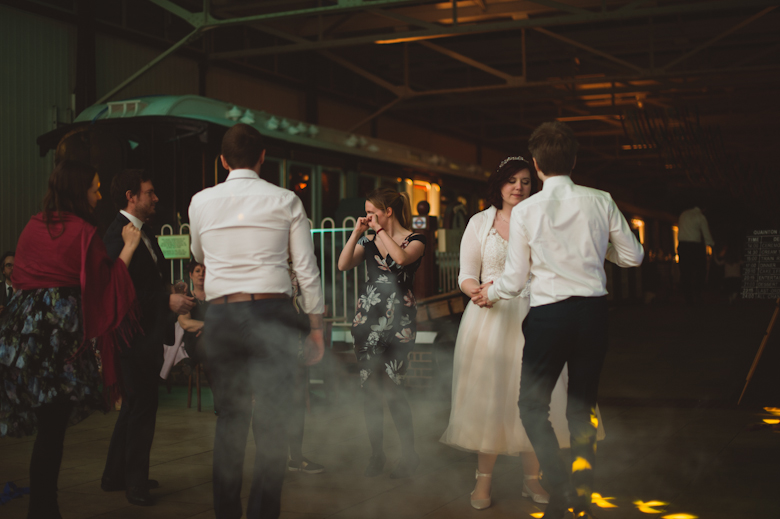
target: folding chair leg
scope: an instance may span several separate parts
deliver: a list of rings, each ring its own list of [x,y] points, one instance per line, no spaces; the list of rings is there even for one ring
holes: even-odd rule
[[[200,412],[201,410],[201,367],[199,362],[196,367],[196,379],[197,401],[197,411]]]
[[[187,408],[191,408],[192,394],[192,375],[191,373],[188,377],[188,389]]]

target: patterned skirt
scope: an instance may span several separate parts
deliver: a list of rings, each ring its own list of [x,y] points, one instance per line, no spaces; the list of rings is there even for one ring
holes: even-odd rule
[[[74,403],[70,424],[78,423],[96,409],[105,410],[106,406],[100,394],[101,379],[98,360],[92,343],[81,349],[83,342],[81,295],[79,288],[66,287],[18,291],[9,302],[0,321],[0,376],[3,386],[0,390],[0,435],[19,437],[36,433],[35,409],[41,405],[66,399]]]

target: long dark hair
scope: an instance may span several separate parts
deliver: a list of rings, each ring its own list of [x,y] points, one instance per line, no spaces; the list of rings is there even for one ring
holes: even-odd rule
[[[498,209],[502,209],[503,205],[503,200],[501,194],[501,190],[511,177],[524,169],[528,169],[531,174],[531,194],[535,193],[534,170],[530,163],[520,156],[509,157],[500,164],[497,170],[489,177],[487,187],[487,201]]]
[[[64,160],[55,167],[48,181],[48,190],[43,200],[43,213],[50,235],[54,238],[59,236],[64,232],[63,228],[56,236],[52,233],[51,226],[61,221],[61,213],[69,212],[93,225],[97,226],[97,219],[92,208],[89,203],[87,194],[92,185],[97,172],[95,168],[90,165],[71,160]]]

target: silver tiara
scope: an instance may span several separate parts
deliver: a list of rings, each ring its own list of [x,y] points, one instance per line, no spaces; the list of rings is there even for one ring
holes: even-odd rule
[[[499,164],[498,169],[500,169],[509,162],[515,160],[517,160],[527,162],[522,156],[511,156],[506,158]]]

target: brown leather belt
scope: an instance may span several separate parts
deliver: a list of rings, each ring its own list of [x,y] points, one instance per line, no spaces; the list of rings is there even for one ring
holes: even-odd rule
[[[213,299],[208,303],[218,305],[225,303],[245,302],[268,299],[289,299],[288,295],[280,293],[259,293],[255,294],[237,293]]]

